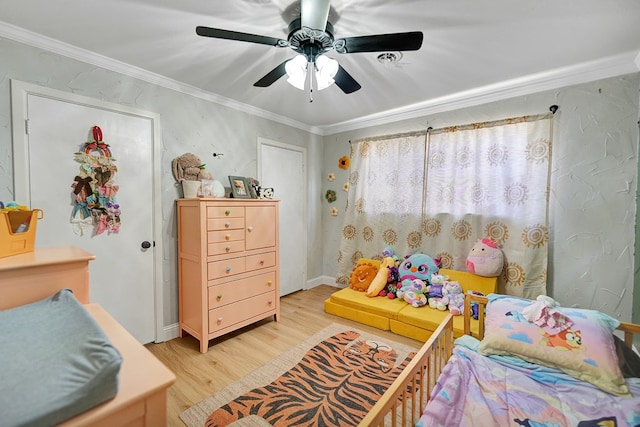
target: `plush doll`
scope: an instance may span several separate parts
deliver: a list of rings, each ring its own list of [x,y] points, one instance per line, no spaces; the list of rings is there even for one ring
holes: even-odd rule
[[[399,281],[400,281],[397,296],[400,299],[404,287],[411,288],[411,284],[414,279],[419,279],[425,282],[429,282],[431,275],[438,272],[439,268],[439,262],[428,255],[420,253],[416,253],[408,256],[403,260],[398,269]]]
[[[427,305],[427,298],[425,294],[426,290],[426,283],[420,279],[413,279],[410,285],[403,287],[402,293],[402,297],[406,302],[414,307],[419,307]]]
[[[446,281],[443,285],[443,298],[447,305],[450,312],[455,316],[463,314],[464,310],[464,296],[462,288],[458,281]]]
[[[427,287],[427,297],[428,303],[430,307],[444,311],[447,307],[447,305],[443,298],[443,287],[444,283],[448,280],[448,276],[435,273],[431,275],[430,283]]]
[[[363,292],[367,290],[376,276],[378,272],[378,267],[368,262],[359,262],[357,266],[352,270],[349,281],[349,287],[355,290]]]
[[[385,296],[390,299],[395,299],[397,294],[398,286],[397,281],[395,282],[391,282],[386,285],[385,289],[381,290],[379,294],[379,296]]]
[[[389,276],[389,269],[396,265],[395,260],[391,257],[386,257],[381,263],[376,275],[371,282],[365,293],[369,297],[374,297],[378,296],[380,292],[384,289],[388,282]]]
[[[390,246],[385,247],[385,248],[382,253],[383,257],[391,257],[395,260],[397,264],[399,264],[399,260],[397,256],[398,255],[395,255],[393,250]]]
[[[199,181],[203,179],[213,180],[212,174],[204,169],[204,165],[201,161],[199,157],[192,153],[184,153],[184,154],[172,160],[172,169],[173,175],[177,182],[181,182],[184,180],[195,181]]]
[[[474,274],[485,277],[498,277],[502,271],[504,259],[503,258],[503,254],[496,242],[488,238],[484,238],[474,244],[466,260],[467,271]]]

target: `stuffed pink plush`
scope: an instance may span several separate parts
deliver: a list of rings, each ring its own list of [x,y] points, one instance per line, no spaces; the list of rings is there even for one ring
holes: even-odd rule
[[[485,277],[498,277],[502,271],[504,259],[502,251],[494,241],[488,238],[484,238],[478,241],[472,248],[467,258],[466,263],[467,271],[474,274]]]

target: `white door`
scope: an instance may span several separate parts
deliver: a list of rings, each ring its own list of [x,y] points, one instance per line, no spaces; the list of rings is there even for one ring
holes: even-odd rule
[[[26,95],[27,137],[28,150],[26,157],[29,180],[27,188],[29,206],[44,210],[44,219],[39,221],[36,236],[36,247],[74,245],[95,254],[96,259],[90,262],[90,298],[92,302],[100,304],[142,344],[156,340],[155,291],[154,243],[153,195],[154,153],[154,119],[121,112],[114,109],[100,107],[29,93]],[[118,169],[113,182],[120,186],[115,198],[120,207],[121,229],[116,233],[93,234],[95,228],[73,225],[71,219],[74,206],[72,184],[82,165],[74,160],[74,156],[91,137],[91,129],[95,124],[101,128],[104,142],[108,144]],[[141,246],[146,240],[151,246],[148,250]]]
[[[306,279],[306,238],[307,234],[306,225],[306,150],[300,147],[259,139],[260,172],[259,177],[260,185],[274,188],[274,198],[280,200],[279,213],[280,271],[280,292],[281,296],[303,289]]]

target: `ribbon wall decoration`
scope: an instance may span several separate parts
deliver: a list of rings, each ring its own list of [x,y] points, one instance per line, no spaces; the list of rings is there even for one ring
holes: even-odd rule
[[[79,152],[74,153],[74,159],[80,163],[79,174],[74,177],[74,181],[71,185],[74,204],[71,215],[71,222],[76,228],[77,234],[84,235],[84,228],[93,228],[93,235],[98,235],[105,232],[109,234],[119,232],[121,224],[120,207],[115,197],[120,187],[114,183],[117,168],[109,146],[103,139],[102,131],[99,126],[93,126],[91,132],[93,139],[84,143]]]

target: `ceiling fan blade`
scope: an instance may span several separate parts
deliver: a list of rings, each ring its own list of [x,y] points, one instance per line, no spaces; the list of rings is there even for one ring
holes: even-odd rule
[[[423,39],[423,32],[411,32],[351,37],[335,40],[334,45],[339,53],[373,52],[392,51],[408,51],[420,49]]]
[[[301,0],[301,26],[315,30],[324,31],[326,26],[330,9],[330,0]]]
[[[346,94],[352,93],[360,89],[361,85],[340,65],[338,71],[334,77],[335,84]]]
[[[285,64],[291,59],[287,59],[264,76],[253,85],[257,87],[268,87],[284,75],[286,74]]]
[[[274,46],[284,47],[288,46],[288,42],[285,40],[277,38],[246,33],[233,31],[200,26],[196,27],[196,33],[201,36],[216,38],[249,42]]]

